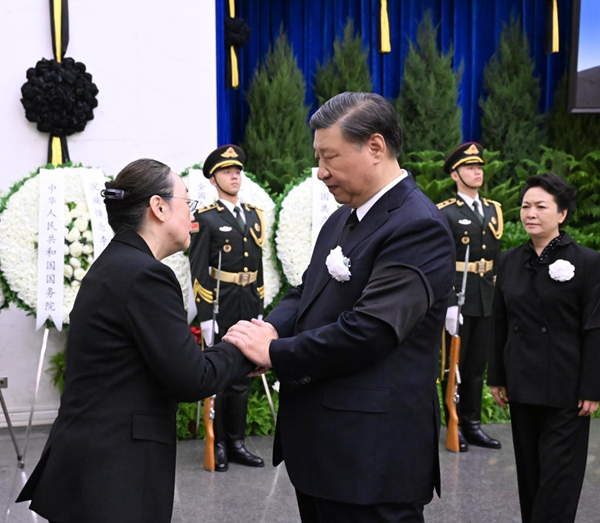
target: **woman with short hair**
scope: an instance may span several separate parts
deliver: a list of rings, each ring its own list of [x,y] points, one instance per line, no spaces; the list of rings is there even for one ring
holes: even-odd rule
[[[513,436],[522,519],[523,523],[574,522],[585,471],[591,414],[597,410],[600,395],[600,254],[577,244],[561,228],[575,210],[576,190],[554,173],[529,177],[522,192],[521,221],[530,238],[529,242],[505,252],[502,256],[497,279],[494,302],[495,339],[488,370],[488,383],[496,403],[505,408],[510,401]]]
[[[254,368],[234,346],[224,343],[202,352],[189,329],[180,285],[172,270],[159,260],[189,247],[192,213],[198,202],[189,199],[187,188],[181,178],[166,165],[155,160],[144,159],[129,163],[103,191],[109,222],[115,233],[113,240],[92,265],[84,278],[71,314],[64,388],[59,413],[39,462],[17,501],[31,500],[30,508],[54,523],[166,523],[171,521],[175,478],[176,432],[177,401],[194,402],[213,394],[245,376]]]

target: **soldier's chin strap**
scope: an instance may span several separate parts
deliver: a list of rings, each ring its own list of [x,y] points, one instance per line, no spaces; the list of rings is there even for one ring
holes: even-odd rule
[[[460,175],[458,167],[455,170],[456,173],[459,178],[464,185],[470,189],[478,191],[479,189],[478,187],[474,187],[467,184]],[[216,179],[215,180],[216,182]]]
[[[218,189],[224,193],[232,197],[237,197],[237,194],[239,193],[231,193],[223,189],[218,182],[216,175],[216,174],[217,173],[213,174],[213,178]]]

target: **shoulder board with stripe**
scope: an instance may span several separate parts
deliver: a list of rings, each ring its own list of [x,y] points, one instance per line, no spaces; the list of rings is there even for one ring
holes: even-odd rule
[[[457,202],[456,198],[451,198],[443,202],[437,204],[437,208],[439,209],[443,209],[443,208],[453,204]]]
[[[244,203],[244,207],[248,210],[252,210],[251,209],[260,211],[263,210],[254,205],[246,203]]]
[[[214,203],[214,204],[201,208],[196,211],[197,214],[200,214],[216,208],[218,209],[219,207],[217,203]]]
[[[488,198],[484,198],[483,200],[495,206],[499,206],[502,207],[502,204],[499,202],[492,200]]]

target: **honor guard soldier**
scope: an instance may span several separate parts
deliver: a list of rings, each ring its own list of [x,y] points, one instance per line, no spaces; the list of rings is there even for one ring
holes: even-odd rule
[[[481,428],[481,410],[483,379],[490,342],[491,318],[495,278],[501,247],[501,239],[503,231],[503,218],[501,205],[494,201],[480,197],[478,191],[484,182],[483,161],[483,148],[479,143],[469,142],[461,145],[449,155],[444,164],[444,169],[457,184],[457,196],[437,205],[448,221],[456,243],[456,264],[455,291],[460,290],[464,269],[466,249],[470,245],[465,302],[461,311],[461,325],[460,329],[461,343],[459,368],[460,376],[458,412],[459,420],[459,443],[461,452],[466,452],[469,444],[481,447],[497,449],[501,448],[501,443],[485,434]],[[446,318],[446,346],[450,346],[450,336],[456,334],[458,308],[456,293],[450,300]],[[441,383],[445,399],[446,379]]]
[[[224,145],[212,152],[204,162],[203,174],[217,190],[219,198],[217,202],[196,212],[190,249],[190,261],[194,292],[202,334],[207,345],[217,343],[230,327],[239,321],[262,317],[264,292],[262,258],[262,248],[265,241],[265,232],[261,210],[238,199],[246,153],[237,145]],[[245,447],[246,418],[250,379],[246,378],[217,394],[215,404],[214,432],[215,436],[215,471],[227,471],[229,461],[252,467],[263,467],[265,462],[261,458],[250,453]],[[218,299],[219,313],[213,321],[213,302]]]

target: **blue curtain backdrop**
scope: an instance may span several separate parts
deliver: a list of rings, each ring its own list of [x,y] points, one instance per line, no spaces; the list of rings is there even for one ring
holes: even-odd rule
[[[282,26],[292,45],[298,64],[304,75],[307,89],[306,102],[314,113],[317,103],[313,92],[314,76],[318,62],[323,63],[332,55],[334,39],[341,36],[348,17],[353,18],[356,30],[360,31],[364,48],[369,48],[369,66],[373,79],[374,91],[390,99],[397,97],[400,90],[405,58],[411,41],[415,41],[418,26],[426,10],[431,9],[434,23],[439,25],[439,44],[445,53],[453,43],[455,54],[455,70],[463,61],[464,73],[460,87],[459,102],[463,110],[463,140],[478,140],[481,134],[479,99],[482,94],[484,68],[496,50],[504,23],[508,23],[512,13],[520,17],[528,37],[531,52],[535,60],[535,74],[540,78],[542,94],[541,110],[545,112],[551,107],[556,86],[567,65],[571,17],[571,0],[558,0],[560,53],[547,55],[545,49],[547,0],[388,0],[388,7],[392,52],[387,54],[379,54],[380,16],[380,0],[235,0],[236,14],[248,23],[252,31],[249,43],[238,52],[240,87],[236,91],[224,85],[226,62],[222,22],[228,13],[228,0],[217,0],[218,143],[241,143],[249,112],[245,94],[250,85],[255,69],[277,37]]]

